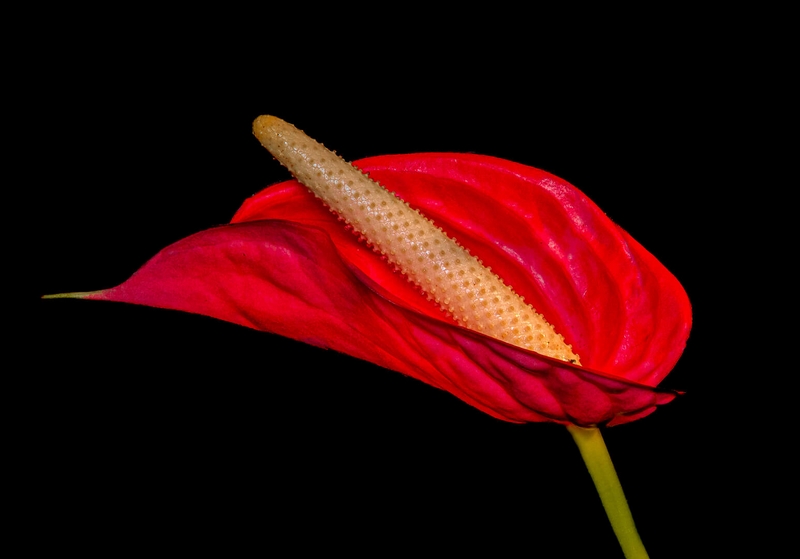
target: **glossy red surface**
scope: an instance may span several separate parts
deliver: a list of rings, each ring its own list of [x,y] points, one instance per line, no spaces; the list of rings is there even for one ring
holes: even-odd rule
[[[644,416],[673,399],[677,393],[655,387],[673,368],[683,350],[692,324],[688,296],[674,276],[575,187],[543,171],[501,159],[470,154],[434,153],[371,157],[353,163],[426,215],[495,271],[554,325],[581,357],[583,366],[574,366],[509,345],[458,326],[353,234],[295,180],[273,185],[244,202],[230,225],[201,232],[165,248],[122,285],[89,297],[169,308],[207,315],[343,352],[403,373],[448,391],[490,415],[512,422],[547,421],[585,425],[625,423]]]

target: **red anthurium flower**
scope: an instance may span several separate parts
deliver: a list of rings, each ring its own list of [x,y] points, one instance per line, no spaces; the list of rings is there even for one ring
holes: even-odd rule
[[[687,296],[677,280],[651,255],[573,186],[543,171],[492,157],[441,153],[373,157],[354,164],[423,214],[419,215],[292,126],[271,116],[257,118],[253,131],[262,143],[321,197],[374,238],[375,248],[340,222],[296,180],[274,185],[246,201],[229,225],[194,234],[161,251],[122,285],[102,291],[61,296],[128,302],[204,314],[345,353],[409,375],[447,391],[491,415],[512,422],[547,421],[565,424],[579,447],[625,555],[630,559],[647,557],[597,425],[617,425],[643,417],[674,398],[677,393],[656,388],[681,356],[690,330],[691,312]],[[462,327],[421,294],[418,287],[385,260],[390,257],[429,289],[429,294],[469,323],[561,358],[556,359]],[[568,349],[541,319],[534,324],[522,295],[573,347]],[[534,327],[549,341],[534,346]],[[489,271],[461,247],[468,247]]]
[[[294,179],[268,188],[246,201],[229,225],[203,231],[165,248],[120,287],[79,295],[88,299],[128,302],[203,314],[343,352],[413,377],[447,391],[492,416],[512,422],[548,421],[578,426],[617,425],[643,417],[674,398],[676,393],[655,387],[673,367],[684,349],[692,321],[688,298],[678,281],[652,256],[575,187],[541,170],[491,157],[447,153],[371,157],[353,163],[416,208],[479,257],[551,322],[581,357],[583,366],[573,365],[513,346],[457,325],[340,222]]]

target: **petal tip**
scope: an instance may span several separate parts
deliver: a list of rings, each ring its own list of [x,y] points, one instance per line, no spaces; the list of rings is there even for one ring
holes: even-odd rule
[[[42,295],[40,299],[58,299],[62,298],[83,299],[97,298],[104,290],[97,290],[99,291],[81,292],[77,292],[63,293]]]

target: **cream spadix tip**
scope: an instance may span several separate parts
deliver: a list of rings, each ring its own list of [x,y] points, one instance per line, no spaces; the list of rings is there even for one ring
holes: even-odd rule
[[[279,126],[279,123],[284,122],[280,119],[270,115],[262,115],[257,117],[253,123],[253,132],[262,143],[263,144],[264,140],[268,134],[273,125]]]
[[[254,121],[253,132],[262,144],[304,185],[372,244],[375,250],[385,256],[445,312],[451,315],[463,326],[529,350],[568,362],[579,363],[578,357],[549,323],[478,259],[419,212],[356,168],[292,125],[274,116],[260,116]]]

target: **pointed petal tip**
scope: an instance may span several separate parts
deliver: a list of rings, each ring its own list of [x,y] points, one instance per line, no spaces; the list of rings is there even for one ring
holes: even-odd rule
[[[57,299],[64,298],[83,299],[98,295],[104,291],[99,289],[98,291],[84,292],[79,292],[63,293],[42,295],[40,299]]]

